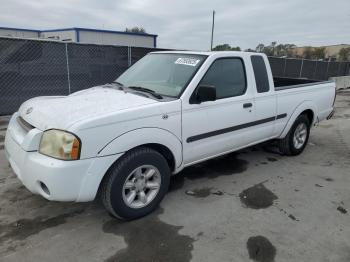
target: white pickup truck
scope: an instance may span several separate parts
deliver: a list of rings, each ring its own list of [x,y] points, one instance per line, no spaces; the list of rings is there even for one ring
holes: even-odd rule
[[[64,201],[90,201],[100,194],[107,210],[114,216],[125,219],[133,219],[146,215],[155,209],[167,192],[171,175],[178,173],[185,167],[246,147],[272,139],[277,140],[282,154],[296,155],[302,152],[307,143],[311,126],[332,115],[335,96],[335,82],[319,82],[302,79],[273,78],[267,57],[262,54],[243,52],[155,52],[147,55],[121,75],[115,82],[81,91],[68,96],[39,97],[26,101],[12,117],[5,137],[5,151],[12,168],[24,185],[32,192],[49,200]]]

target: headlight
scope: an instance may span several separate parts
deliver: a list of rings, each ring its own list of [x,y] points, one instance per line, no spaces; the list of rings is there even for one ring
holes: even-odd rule
[[[79,138],[71,133],[60,130],[51,129],[44,132],[41,139],[39,149],[39,153],[55,158],[65,160],[75,160],[79,159],[80,155],[80,150],[81,144]]]

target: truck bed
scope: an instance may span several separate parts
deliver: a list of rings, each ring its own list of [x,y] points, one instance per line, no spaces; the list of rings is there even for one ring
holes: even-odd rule
[[[317,81],[305,79],[287,79],[277,79],[279,84],[285,84],[275,87],[277,98],[277,115],[285,113],[289,116],[293,115],[297,109],[301,104],[308,105],[301,110],[311,109],[314,115],[312,124],[316,123],[316,121],[321,121],[327,118],[332,111],[335,94],[335,83],[332,81]],[[285,129],[288,120],[283,119],[276,123],[276,129],[287,130],[290,128]],[[287,131],[283,131],[285,136]]]
[[[273,77],[275,89],[276,91],[288,89],[295,88],[312,85],[323,84],[331,81],[310,80],[310,79],[291,78],[277,77]]]

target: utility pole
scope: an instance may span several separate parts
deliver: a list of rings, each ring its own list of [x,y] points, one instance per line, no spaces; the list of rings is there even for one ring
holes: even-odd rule
[[[215,17],[215,10],[213,10],[212,19],[212,25],[211,40],[211,50],[210,48],[211,52],[213,48],[213,37],[214,31]]]

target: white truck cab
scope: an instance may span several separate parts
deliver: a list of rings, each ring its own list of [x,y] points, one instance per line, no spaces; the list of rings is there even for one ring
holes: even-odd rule
[[[146,215],[155,209],[167,192],[170,176],[193,164],[268,140],[277,139],[281,152],[286,155],[296,155],[301,153],[307,144],[311,125],[332,115],[335,96],[335,82],[320,82],[304,79],[273,78],[267,57],[263,54],[243,52],[155,52],[147,55],[122,74],[115,82],[77,92],[68,96],[38,97],[26,101],[12,117],[5,137],[5,151],[12,168],[24,185],[32,192],[49,200],[64,201],[92,201],[99,191],[106,209],[114,216],[125,219],[132,219]]]

